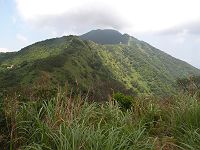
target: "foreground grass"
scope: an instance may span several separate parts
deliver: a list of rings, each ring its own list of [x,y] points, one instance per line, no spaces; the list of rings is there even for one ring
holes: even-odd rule
[[[200,149],[200,104],[196,98],[181,94],[178,96],[172,98],[160,100],[153,97],[133,99],[132,108],[128,110],[122,110],[112,98],[106,103],[102,103],[88,102],[86,98],[80,96],[72,97],[62,92],[58,92],[57,97],[48,100],[36,101],[30,101],[25,103],[21,103],[17,100],[7,100],[4,106],[4,110],[5,116],[9,130],[9,141],[7,144],[7,148],[14,149],[31,149],[72,150],[86,150],[90,149],[103,150],[110,150],[114,149],[118,150],[125,149],[134,149],[138,150],[147,149],[162,149],[166,150],[187,149],[195,150]]]

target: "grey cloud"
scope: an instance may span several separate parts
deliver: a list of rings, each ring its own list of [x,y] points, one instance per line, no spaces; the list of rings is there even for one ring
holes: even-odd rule
[[[74,31],[72,32],[79,33],[85,32],[87,31],[92,29],[90,28],[112,28],[117,29],[119,30],[128,26],[128,23],[118,14],[113,10],[111,10],[105,7],[106,8],[97,6],[99,7],[93,7],[89,9],[83,8],[78,9],[80,10],[74,10],[70,12],[59,15],[55,15],[43,16],[35,20],[33,20],[32,24],[34,24],[38,27],[51,28],[60,33]]]
[[[162,31],[158,32],[158,34],[165,35],[179,34],[182,33],[187,32],[187,34],[198,35],[200,35],[200,19],[192,22],[191,22],[176,26]]]

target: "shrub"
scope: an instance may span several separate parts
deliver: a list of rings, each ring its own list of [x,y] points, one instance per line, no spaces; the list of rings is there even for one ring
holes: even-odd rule
[[[130,96],[124,95],[123,93],[117,92],[119,93],[115,93],[113,97],[115,101],[116,100],[117,101],[120,107],[121,108],[126,110],[131,109],[132,105],[132,100],[134,99]]]

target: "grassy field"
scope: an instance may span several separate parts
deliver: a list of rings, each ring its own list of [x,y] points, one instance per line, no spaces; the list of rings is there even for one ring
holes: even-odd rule
[[[192,150],[196,150],[200,149],[200,107],[199,98],[185,94],[179,94],[175,96],[163,99],[152,97],[131,97],[121,94],[123,97],[113,95],[109,97],[107,102],[98,103],[88,100],[87,95],[75,94],[70,90],[64,91],[58,88],[56,95],[45,98],[38,98],[29,96],[28,100],[23,99],[22,96],[16,93],[6,97],[1,104],[1,118],[0,122],[1,128],[0,142],[1,148],[14,150],[18,149],[43,150],[90,150],[113,150],[132,149],[140,150],[144,149],[161,150],[176,150],[181,149]],[[124,107],[120,100],[131,100],[130,107]]]

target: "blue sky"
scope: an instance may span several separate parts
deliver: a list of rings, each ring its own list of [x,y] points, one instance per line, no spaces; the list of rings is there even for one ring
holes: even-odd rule
[[[199,68],[200,68],[200,10],[199,8],[200,4],[199,0],[118,0],[120,1],[112,0],[62,0],[0,0],[0,52],[11,51],[16,51],[28,45],[38,41],[44,40],[48,38],[59,37],[65,35],[73,34],[80,35],[93,29],[104,28],[110,28],[115,29],[123,33],[127,33],[141,40],[145,41],[158,48],[175,57],[183,60]]]
[[[0,38],[0,43],[1,47],[8,47],[13,49],[14,48],[10,46],[12,45],[16,45],[16,43],[12,36],[16,34],[17,28],[17,26],[14,26],[13,22],[12,21],[12,16],[13,16],[15,12],[14,8],[13,4],[14,5],[12,1],[5,1],[1,0],[0,3],[0,21],[1,19],[0,30],[1,35]]]
[[[1,49],[1,48],[8,51],[17,51],[26,46],[35,42],[46,39],[47,38],[51,38],[55,36],[49,34],[49,33],[44,30],[39,30],[36,28],[34,28],[28,24],[24,21],[22,19],[19,15],[19,14],[16,7],[16,1],[14,0],[0,0],[0,18],[1,22],[0,27],[0,51]]]
[[[24,24],[19,20],[17,20],[18,16],[17,15],[16,7],[15,6],[15,2],[12,0],[1,0],[0,7],[0,18],[1,22],[0,27],[0,34],[1,32],[0,39],[0,47],[5,48],[6,48],[10,51],[17,50],[24,45],[26,41],[21,39],[21,40],[16,37],[23,34],[28,33],[26,25]]]

